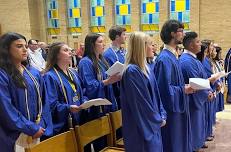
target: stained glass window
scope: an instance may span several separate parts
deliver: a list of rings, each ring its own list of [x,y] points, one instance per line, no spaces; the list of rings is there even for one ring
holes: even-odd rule
[[[190,16],[190,0],[170,0],[170,19],[175,19],[180,21],[184,24],[184,28],[185,30],[189,30]]]
[[[58,35],[60,32],[59,16],[58,7],[58,1],[56,0],[47,0],[47,10],[48,24],[48,28],[47,28],[49,36],[50,35]]]
[[[104,33],[106,31],[105,28],[105,15],[104,0],[90,0],[90,4],[91,18],[91,25],[90,30],[91,28],[91,32],[96,33]]]
[[[68,29],[70,33],[75,34],[81,33],[82,29],[81,28],[81,7],[80,0],[67,0],[68,12],[68,27],[69,25]]]
[[[141,0],[141,30],[147,32],[158,32],[159,30],[159,0]]]
[[[115,21],[116,25],[122,26],[126,28],[126,32],[131,32],[131,7],[130,0],[115,0]]]

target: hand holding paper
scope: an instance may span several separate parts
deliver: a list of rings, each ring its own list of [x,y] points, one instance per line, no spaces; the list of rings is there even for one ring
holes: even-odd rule
[[[123,75],[122,74],[124,68],[124,64],[123,64],[118,61],[116,61],[106,72],[106,74],[110,75],[108,76],[116,75],[114,74],[119,73],[119,75]]]
[[[190,94],[194,93],[195,90],[189,85],[191,84],[185,84],[185,94]]]
[[[86,109],[92,106],[108,105],[109,105],[113,104],[112,103],[106,99],[98,98],[97,99],[93,99],[85,102],[79,106],[79,108],[84,109]]]
[[[224,72],[226,71],[220,71],[222,72],[218,72],[212,75],[211,76],[209,79],[213,79],[215,81],[223,77],[224,77],[228,76],[231,72],[231,71],[226,73]]]
[[[194,89],[197,90],[211,89],[210,88],[210,83],[208,79],[196,78],[190,78],[189,81],[190,86]]]

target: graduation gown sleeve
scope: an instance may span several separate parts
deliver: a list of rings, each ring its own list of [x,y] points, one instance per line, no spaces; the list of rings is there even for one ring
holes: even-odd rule
[[[40,76],[40,83],[41,93],[43,104],[42,114],[41,119],[41,123],[40,121],[39,125],[46,129],[45,130],[44,135],[47,136],[52,136],[53,132],[53,127],[51,113],[49,102],[48,93],[48,91],[45,84],[43,77]]]

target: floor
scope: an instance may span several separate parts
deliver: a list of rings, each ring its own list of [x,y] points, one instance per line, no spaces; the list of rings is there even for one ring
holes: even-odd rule
[[[231,152],[231,105],[229,104],[230,105],[225,105],[225,110],[222,112],[217,113],[217,124],[215,128],[215,137],[214,141],[208,142],[207,143],[209,147],[208,149],[203,149],[202,152]]]

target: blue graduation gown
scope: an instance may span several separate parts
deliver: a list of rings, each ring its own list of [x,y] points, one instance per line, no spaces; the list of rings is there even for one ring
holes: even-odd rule
[[[208,100],[208,96],[209,90],[201,90],[189,95],[189,103],[190,119],[191,123],[192,141],[192,147],[194,151],[198,150],[204,145],[205,139],[205,111],[204,106],[205,108],[205,102],[209,102]],[[198,59],[187,53],[183,53],[179,59],[185,83],[189,84],[189,78],[200,78],[207,79],[207,75],[202,64]]]
[[[150,73],[148,77],[146,77],[139,67],[133,64],[130,64],[124,73],[121,82],[121,104],[122,110],[123,134],[125,146],[125,150],[128,152],[162,152],[161,130],[160,127],[163,119],[166,119],[166,113],[163,108],[159,94],[158,87],[153,73]]]
[[[163,146],[164,152],[192,152],[191,139],[190,118],[189,113],[188,96],[185,94],[184,89],[185,85],[181,69],[177,59],[168,49],[163,49],[160,54],[155,61],[154,71],[157,81],[163,105],[167,113],[167,122],[166,126],[162,127],[162,136]]]
[[[73,81],[76,87],[76,92],[74,92],[68,80],[64,75],[64,74],[58,71],[59,74],[63,82],[64,88],[65,88],[67,97],[68,103],[66,103],[60,80],[59,79],[53,68],[46,73],[45,72],[44,78],[48,92],[48,99],[50,104],[52,117],[53,120],[54,132],[55,135],[66,131],[69,130],[68,121],[68,117],[70,113],[72,117],[73,126],[81,123],[81,111],[77,113],[71,113],[70,110],[70,105],[75,105],[80,106],[84,101],[88,100],[87,98],[83,96],[83,92],[81,84],[81,80],[78,74],[75,70],[71,70],[71,75],[73,79]],[[77,94],[79,95],[79,99],[75,102],[73,99]]]
[[[227,72],[231,71],[231,47],[226,55],[225,60],[225,71]],[[231,74],[229,74],[227,78],[228,87],[227,100],[228,103],[231,103]]]
[[[124,64],[125,60],[125,56],[124,51],[120,50],[116,51],[116,52],[110,47],[107,49],[106,49],[103,55],[104,57],[110,65],[111,67],[116,61],[120,61],[119,62]],[[121,103],[120,105],[120,82],[115,82],[117,83],[112,84],[115,97],[118,105],[118,109],[120,109],[121,105],[120,107]]]
[[[82,80],[83,80],[83,84],[86,89],[85,95],[90,99],[103,98],[105,98],[109,100],[112,104],[113,105],[107,106],[103,106],[99,107],[99,106],[89,108],[89,112],[84,115],[87,117],[87,121],[89,121],[98,118],[102,116],[106,113],[114,111],[118,110],[117,109],[117,104],[113,91],[112,85],[110,85],[104,86],[103,82],[102,81],[97,79],[97,75],[95,70],[93,66],[93,63],[90,58],[86,57],[85,57],[81,59],[79,65],[79,74]],[[100,72],[101,70],[101,76],[103,80],[107,79],[106,70],[107,70],[103,64],[104,63],[100,63],[101,65]]]
[[[219,112],[224,110],[224,94],[221,92],[219,92],[216,96],[217,101],[216,108],[216,112]],[[214,64],[220,73],[222,70],[223,70],[221,66],[218,61],[214,61]],[[222,77],[219,81],[224,85],[224,83],[225,79],[223,78]]]
[[[206,137],[208,137],[212,135],[212,127],[215,122],[216,116],[215,117],[216,111],[216,98],[214,98],[213,101],[209,102],[206,102],[205,105],[205,112],[207,125],[206,130]],[[210,61],[209,58],[206,57],[202,62],[204,68],[207,74],[207,77],[211,77],[212,73],[213,74],[212,70],[212,66]],[[215,91],[217,84],[220,81],[217,81],[213,84],[211,84],[211,89],[212,87],[213,91]]]
[[[46,92],[43,79],[40,74],[39,71],[31,67],[26,67],[36,79],[39,84],[40,91],[42,99],[43,105],[42,117],[40,123],[36,125],[35,121],[38,113],[38,97],[35,85],[31,79],[25,69],[23,73],[27,87],[28,97],[28,103],[30,119],[29,121],[26,108],[25,93],[24,89],[16,87],[12,79],[4,70],[0,69],[0,128],[0,139],[1,151],[6,152],[14,152],[14,146],[17,139],[20,133],[24,133],[28,135],[33,136],[39,129],[41,127],[45,128],[46,130],[44,134],[46,136],[51,136],[53,130],[51,117],[50,112],[49,105],[46,101]]]

